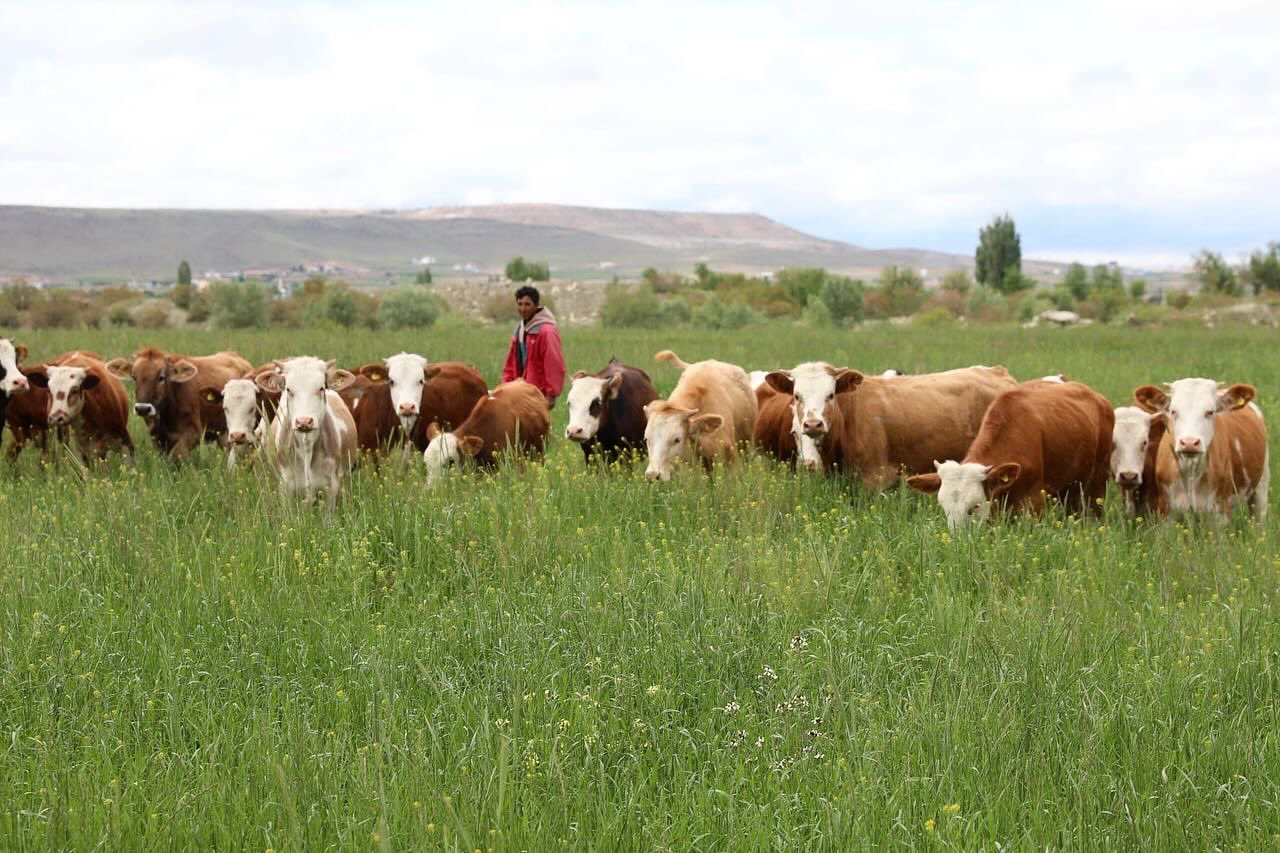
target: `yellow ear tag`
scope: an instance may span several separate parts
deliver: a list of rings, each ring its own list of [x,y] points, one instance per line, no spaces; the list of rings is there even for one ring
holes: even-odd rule
[[[207,401],[211,403],[215,402],[217,398],[215,393],[211,391],[208,391],[205,396]]]
[[[379,372],[375,372],[370,375],[370,379],[375,382],[379,382],[383,380],[383,375]]]
[[[1242,398],[1234,398],[1233,401],[1233,409],[1240,409],[1246,405],[1246,401]]]
[[[1010,476],[1007,474],[1005,474],[1000,477],[1001,482],[1007,484],[1010,480]]]

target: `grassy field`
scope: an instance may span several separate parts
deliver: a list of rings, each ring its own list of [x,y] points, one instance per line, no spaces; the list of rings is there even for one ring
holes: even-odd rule
[[[1280,843],[1280,530],[1238,518],[1222,526],[1127,520],[1111,505],[1102,523],[1051,516],[949,536],[937,503],[903,489],[874,498],[841,481],[794,473],[761,459],[712,481],[687,470],[669,484],[646,484],[638,471],[587,470],[578,450],[557,437],[546,463],[426,490],[420,462],[357,471],[334,517],[281,499],[268,471],[227,474],[214,448],[179,469],[157,458],[141,431],[138,469],[45,467],[32,455],[0,473],[0,722],[0,849],[32,849],[860,849],[874,846],[1111,849],[1275,849]],[[663,391],[675,384],[675,370],[650,367],[653,351],[670,346],[687,360],[714,356],[756,369],[821,358],[875,372],[1003,363],[1020,379],[1062,371],[1125,403],[1136,384],[1195,375],[1255,383],[1269,421],[1280,415],[1276,333],[1265,330],[1017,329],[824,331],[773,326],[733,333],[565,331],[569,368],[598,369],[611,354],[649,368]],[[19,335],[36,360],[76,346],[118,356],[145,342],[197,353],[232,346],[254,361],[295,353],[332,355],[349,367],[405,349],[474,363],[495,380],[507,333],[449,324],[425,334],[96,332]]]

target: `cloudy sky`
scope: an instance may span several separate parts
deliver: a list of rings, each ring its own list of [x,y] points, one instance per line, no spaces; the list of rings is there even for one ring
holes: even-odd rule
[[[116,207],[401,207],[518,201],[691,210],[756,211],[815,234],[873,247],[910,246],[972,252],[977,229],[998,212],[1013,214],[1029,255],[1176,264],[1202,246],[1234,254],[1280,237],[1280,4],[1276,0],[1040,3],[821,3],[681,2],[593,3],[72,4],[0,2],[0,203]]]

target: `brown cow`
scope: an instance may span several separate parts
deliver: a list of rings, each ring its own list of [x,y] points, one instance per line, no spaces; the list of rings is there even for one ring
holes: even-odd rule
[[[936,472],[911,476],[907,481],[911,487],[927,493],[936,493],[952,530],[987,518],[996,500],[1012,512],[1042,513],[1047,496],[1058,499],[1070,512],[1100,512],[1109,474],[1114,414],[1110,402],[1081,382],[1047,383],[1038,381],[1002,394],[989,407],[979,432],[962,461],[935,462]]]
[[[861,480],[867,488],[878,491],[895,485],[903,468],[909,474],[930,472],[935,459],[962,458],[978,431],[987,408],[999,394],[1018,386],[1003,367],[978,366],[931,374],[865,378],[857,371],[816,362],[798,365],[793,371],[776,371],[768,375],[768,382],[778,391],[794,394],[795,425],[801,436],[815,439],[814,443],[799,441],[799,450],[803,466],[812,469],[836,469]]]
[[[691,454],[701,461],[705,471],[710,472],[716,457],[723,457],[729,464],[736,460],[739,443],[750,443],[757,413],[756,399],[750,388],[748,376],[741,367],[716,360],[686,363],[669,349],[655,354],[655,361],[672,363],[682,370],[681,378],[668,399],[656,399],[646,407],[647,423],[645,436],[649,457],[649,464],[645,475],[647,480],[670,480],[673,462]]]
[[[755,389],[758,413],[753,432],[753,444],[760,451],[769,454],[783,462],[794,464],[797,457],[797,444],[794,430],[793,396],[778,391],[766,382],[762,382]]]
[[[134,446],[128,431],[128,396],[120,382],[107,371],[106,366],[100,359],[81,352],[73,352],[60,356],[49,363],[26,371],[31,386],[47,389],[48,395],[47,424],[57,428],[67,428],[74,439],[75,451],[83,462],[88,463],[91,455],[101,459],[113,448],[124,454],[129,465],[133,462]]]
[[[212,399],[204,389],[221,390],[228,380],[246,377],[253,367],[236,353],[226,351],[207,356],[187,356],[148,347],[136,351],[131,359],[117,358],[107,364],[107,369],[118,379],[135,382],[134,412],[145,421],[156,446],[174,460],[184,459],[203,440],[219,440],[226,431],[226,421],[220,402]]]
[[[501,384],[477,402],[469,415],[453,432],[443,432],[435,422],[428,425],[429,444],[423,455],[427,468],[429,485],[461,464],[464,457],[470,457],[483,467],[493,467],[503,451],[513,447],[517,453],[539,455],[543,453],[550,426],[549,410],[542,392],[522,379]]]
[[[476,403],[489,392],[482,375],[472,366],[459,362],[430,363],[422,356],[403,352],[385,359],[381,364],[368,364],[355,371],[358,381],[343,394],[356,420],[360,450],[376,451],[401,442],[407,432],[414,447],[421,451],[429,444],[428,427],[432,422],[446,430],[463,423]]]
[[[1224,389],[1211,379],[1189,378],[1172,382],[1167,393],[1149,384],[1135,390],[1136,403],[1147,412],[1166,416],[1169,426],[1159,445],[1155,472],[1161,495],[1169,511],[1177,513],[1204,512],[1227,517],[1235,505],[1247,504],[1258,522],[1264,520],[1268,509],[1269,453],[1266,428],[1261,411],[1253,401],[1256,391],[1252,385],[1236,384]]]

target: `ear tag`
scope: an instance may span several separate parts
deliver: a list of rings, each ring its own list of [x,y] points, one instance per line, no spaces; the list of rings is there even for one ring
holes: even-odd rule
[[[1243,408],[1247,404],[1243,398],[1234,398],[1232,408],[1237,409]]]
[[[381,382],[384,376],[379,372],[374,372],[369,377],[372,381],[377,382]]]
[[[1010,476],[1007,474],[1003,474],[1000,479],[1001,483],[1007,484],[1010,480]]]
[[[205,394],[206,401],[211,403],[215,402],[217,398],[214,392],[210,391]]]

